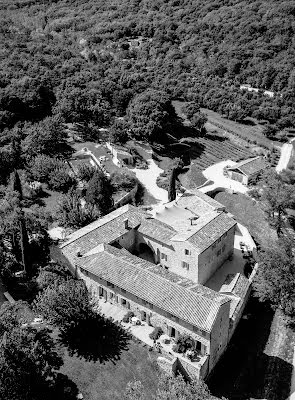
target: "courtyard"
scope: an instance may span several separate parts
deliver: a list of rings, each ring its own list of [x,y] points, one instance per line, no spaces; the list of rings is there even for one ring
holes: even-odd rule
[[[238,223],[234,238],[234,251],[232,259],[229,259],[218,269],[216,271],[204,285],[215,291],[219,291],[220,290],[228,275],[240,273],[245,276],[245,265],[247,260],[242,251],[241,247],[241,243],[244,243],[247,248],[255,255],[256,251],[256,246],[251,236],[246,228],[242,225]]]

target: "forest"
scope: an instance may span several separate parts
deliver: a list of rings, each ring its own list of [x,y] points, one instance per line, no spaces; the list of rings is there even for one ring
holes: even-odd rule
[[[165,131],[171,132],[175,117],[171,104],[172,99],[181,99],[218,112],[231,119],[242,120],[248,116],[267,121],[279,129],[293,126],[295,121],[294,90],[295,82],[294,53],[295,1],[183,0],[177,0],[83,1],[63,0],[57,1],[23,0],[15,1],[1,0],[0,5],[1,70],[0,75],[0,154],[1,178],[3,184],[18,162],[18,168],[24,166],[36,153],[60,157],[65,149],[62,123],[80,122],[86,136],[99,139],[98,128],[112,125],[116,117],[125,117],[131,137],[152,141]],[[242,83],[261,89],[258,93],[239,90]],[[273,98],[262,93],[267,89],[274,92]]]

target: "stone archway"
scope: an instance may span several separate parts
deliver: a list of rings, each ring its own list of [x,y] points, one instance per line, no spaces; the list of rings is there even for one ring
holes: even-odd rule
[[[139,244],[139,248],[138,257],[139,257],[148,261],[153,262],[151,263],[156,263],[154,251],[145,243],[141,243]]]

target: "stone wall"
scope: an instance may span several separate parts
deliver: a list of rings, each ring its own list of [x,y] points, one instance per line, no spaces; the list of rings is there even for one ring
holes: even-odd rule
[[[138,189],[138,185],[136,184],[137,185],[126,194],[119,199],[119,200],[115,202],[113,209],[116,209],[127,204],[135,201],[135,197],[137,193]]]
[[[172,360],[167,359],[166,357],[161,357],[161,356],[157,358],[157,363],[162,372],[163,372],[169,376],[175,376],[175,375],[177,371],[178,360],[179,359],[175,358]]]
[[[225,350],[228,344],[229,338],[229,319],[230,305],[230,301],[227,302],[220,307],[217,317],[215,319],[214,325],[211,334],[211,338],[210,345],[211,343],[210,353],[209,368],[211,371]]]
[[[197,333],[193,331],[193,326],[181,320],[175,321],[169,318],[166,312],[155,306],[151,305],[148,303],[130,293],[124,291],[118,287],[108,286],[107,282],[90,273],[86,274],[79,272],[79,277],[83,279],[91,292],[96,296],[102,296],[100,288],[104,288],[104,298],[108,301],[113,303],[128,311],[128,310],[133,311],[138,318],[145,321],[150,325],[155,327],[157,326],[161,327],[164,333],[170,336],[171,332],[171,328],[175,328],[175,336],[186,333],[190,335],[194,340],[199,341],[202,345],[203,352],[209,352],[210,340],[210,335],[200,330]]]
[[[199,283],[204,284],[227,259],[232,255],[233,251],[235,230],[235,227],[233,227],[224,235],[217,241],[202,253],[199,257]]]

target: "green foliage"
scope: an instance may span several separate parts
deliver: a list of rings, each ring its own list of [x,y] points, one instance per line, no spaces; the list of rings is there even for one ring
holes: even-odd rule
[[[206,384],[201,380],[198,381],[194,380],[190,382],[186,382],[180,374],[175,377],[170,377],[166,375],[162,374],[160,378],[156,396],[153,397],[153,400],[212,400],[217,398],[212,396]],[[143,400],[147,399],[144,392],[144,388],[140,381],[132,381],[134,382],[129,382],[126,388],[125,393],[124,400]]]
[[[129,127],[127,123],[123,120],[115,120],[115,122],[110,126],[109,131],[109,138],[111,143],[120,144],[125,144],[129,139],[129,132],[128,134]]]
[[[25,134],[25,138],[22,144],[22,149],[24,153],[27,157],[31,157],[36,156],[41,154],[45,154],[51,156],[57,155],[61,153],[64,148],[65,139],[65,135],[64,130],[59,120],[52,117],[49,117],[40,122],[40,123],[25,127],[23,130]]]
[[[124,400],[143,400],[145,399],[144,392],[144,388],[141,382],[139,381],[135,381],[131,382],[128,382],[128,383],[125,390],[124,396]]]
[[[70,170],[65,163],[61,162],[60,162],[50,171],[49,176],[49,180],[48,184],[51,189],[65,193],[69,191],[70,189],[76,185],[76,181],[73,175]]]
[[[3,335],[0,350],[0,378],[1,382],[0,393],[0,398],[11,399],[16,399],[20,398],[29,400],[40,399],[40,392],[45,394],[55,376],[54,370],[58,370],[63,364],[62,359],[58,354],[54,343],[47,330],[36,330],[32,328],[23,329],[21,328],[14,328],[7,334]]]
[[[160,337],[163,333],[163,331],[161,327],[155,327],[154,329],[149,335],[150,338],[155,341],[156,340],[160,338]]]
[[[92,311],[92,301],[85,285],[84,281],[71,279],[58,284],[47,286],[37,297],[34,303],[35,310],[45,317],[44,318],[54,325],[64,328],[68,327],[75,321],[86,319]]]
[[[179,375],[174,378],[162,375],[159,384],[155,400],[209,400],[213,399],[207,386],[202,380],[197,381],[195,380],[189,383],[185,382],[181,375]]]
[[[264,173],[261,183],[262,192],[261,199],[265,201],[267,206],[267,210],[266,211],[270,221],[274,225],[276,229],[278,234],[281,234],[284,226],[284,215],[286,215],[286,209],[294,207],[295,200],[293,187],[284,183],[281,176],[273,170],[269,170]]]
[[[84,164],[80,164],[78,167],[77,175],[78,179],[84,181],[89,182],[89,181],[93,176],[96,171],[96,168],[90,164],[82,163]]]
[[[130,311],[128,311],[124,316],[122,319],[123,322],[127,323],[131,322],[128,320],[134,316],[134,312]]]
[[[267,138],[271,138],[275,137],[275,136],[278,131],[278,127],[276,125],[268,124],[264,127],[263,132],[263,133]]]
[[[149,89],[142,93],[141,93],[134,98],[129,105],[127,111],[127,115],[130,126],[132,136],[139,140],[155,141],[160,139],[159,135],[163,134],[165,131],[170,129],[170,125],[176,118],[175,111],[171,104],[171,98],[166,92]]]
[[[73,279],[73,277],[68,269],[58,264],[52,263],[51,263],[46,266],[40,269],[40,271],[37,277],[36,276],[36,281],[40,290],[44,290],[45,289],[49,286],[57,285],[62,283],[67,280]]]
[[[171,201],[175,200],[176,198],[176,170],[174,167],[171,172],[169,185],[168,192],[168,200]]]
[[[54,168],[56,164],[57,160],[46,155],[40,154],[33,158],[32,162],[29,166],[29,170],[34,180],[45,183],[47,183],[49,179],[50,174]]]
[[[62,226],[76,228],[80,228],[92,222],[100,217],[100,213],[95,204],[82,203],[83,200],[79,194],[74,190],[70,190],[67,194],[63,196],[58,203],[57,216],[59,221]]]
[[[109,179],[100,171],[98,169],[95,173],[89,182],[88,188],[87,189],[85,198],[87,203],[91,205],[96,206],[102,215],[107,214],[113,206],[113,199],[112,197],[113,189]]]
[[[285,314],[293,318],[295,317],[295,262],[291,242],[285,238],[277,243],[274,243],[268,250],[261,252],[259,259],[259,267],[253,285],[255,291],[255,295],[262,301],[267,301],[276,309],[282,309]]]
[[[125,171],[117,171],[113,172],[110,176],[110,182],[113,188],[114,192],[117,192],[121,190],[129,191],[133,189],[138,183],[138,179],[136,177],[132,172],[127,171],[123,170]]]
[[[175,343],[173,350],[176,352],[180,353],[184,353],[188,350],[194,347],[194,342],[192,338],[189,335],[185,334],[181,334],[183,335],[179,335]]]
[[[23,196],[22,186],[20,178],[18,173],[16,169],[15,169],[12,176],[12,190],[18,193],[19,195],[19,199],[22,200]]]

